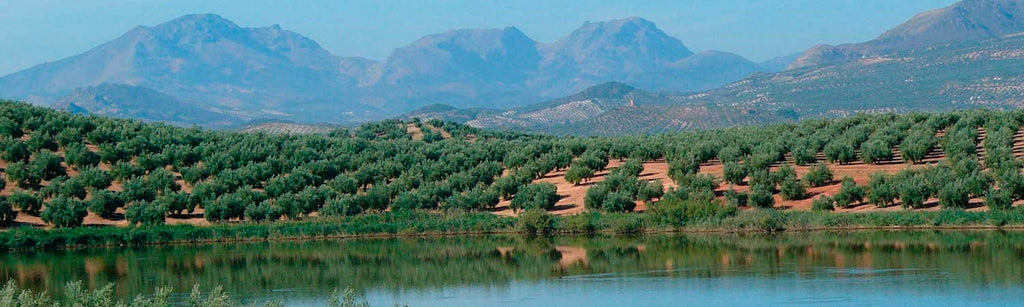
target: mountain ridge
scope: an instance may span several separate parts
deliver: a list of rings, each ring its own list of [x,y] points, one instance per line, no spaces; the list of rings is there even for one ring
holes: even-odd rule
[[[454,30],[430,35],[396,49],[383,61],[333,55],[311,39],[276,25],[261,27],[243,27],[215,14],[191,14],[156,25],[135,27],[118,37],[83,53],[0,77],[0,95],[50,106],[81,87],[102,90],[101,83],[144,87],[206,109],[217,109],[244,117],[315,122],[354,123],[393,116],[430,104],[441,103],[464,107],[513,107],[564,96],[602,82],[621,81],[656,90],[691,91],[709,89],[766,68],[730,53],[694,53],[680,41],[657,28],[653,22],[637,17],[584,23],[580,28],[552,43],[539,43],[515,28]]]

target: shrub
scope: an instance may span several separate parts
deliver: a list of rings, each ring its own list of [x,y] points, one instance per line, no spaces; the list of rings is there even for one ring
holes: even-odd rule
[[[643,182],[637,194],[637,199],[642,201],[649,202],[652,200],[662,198],[664,195],[664,187],[660,180],[655,181]]]
[[[745,207],[748,205],[749,193],[739,192],[733,189],[729,189],[724,192],[724,196],[728,205],[732,206],[741,207]]]
[[[38,215],[40,210],[42,209],[42,198],[29,192],[19,191],[15,191],[8,199],[9,203],[23,212],[32,215]]]
[[[274,205],[269,201],[264,201],[257,204],[249,204],[246,208],[244,215],[247,220],[256,222],[273,221],[280,219],[283,214],[283,210],[279,207]],[[324,214],[328,216],[333,214]]]
[[[835,208],[835,201],[833,198],[826,195],[823,195],[813,200],[812,205],[812,211],[833,211]]]
[[[931,188],[926,180],[921,175],[901,179],[898,189],[900,199],[904,208],[918,208],[922,207],[924,203],[931,195]]]
[[[112,184],[112,179],[108,173],[96,167],[85,167],[80,170],[79,175],[74,177],[86,186],[94,189],[101,190],[108,188]]]
[[[559,199],[557,192],[557,188],[552,183],[536,183],[527,185],[519,190],[511,202],[510,207],[515,210],[533,209],[552,210]]]
[[[734,206],[726,206],[721,204],[717,201],[685,200],[674,198],[668,198],[652,205],[647,214],[657,219],[662,223],[676,227],[683,226],[689,223],[702,221],[719,220],[737,215],[738,209]]]
[[[724,177],[725,181],[731,184],[742,184],[744,180],[748,175],[748,171],[746,167],[738,162],[726,162],[723,167]]]
[[[874,140],[869,140],[861,145],[861,150],[862,160],[866,163],[872,164],[878,162],[891,160],[893,156],[892,150],[885,141],[876,139]]]
[[[553,220],[550,214],[543,210],[536,208],[530,208],[520,214],[517,221],[517,228],[521,231],[530,234],[545,234],[550,233],[554,229]]]
[[[61,163],[63,158],[50,151],[44,150],[36,153],[30,163],[30,167],[39,173],[43,180],[50,180],[57,177],[68,175]]]
[[[963,209],[969,207],[970,191],[966,183],[962,179],[951,182],[948,182],[940,188],[938,192],[939,204],[944,208],[952,208]]]
[[[43,221],[60,228],[65,227],[76,227],[81,225],[87,213],[87,206],[81,201],[69,198],[62,197],[58,197],[51,200],[47,205],[46,209],[40,215]]]
[[[1012,208],[1013,202],[1013,195],[1009,190],[990,188],[987,193],[985,202],[990,211],[1002,211],[1007,210]]]
[[[588,180],[595,175],[595,171],[594,170],[582,165],[572,165],[566,173],[564,177],[567,182],[577,185],[582,182]]]
[[[838,140],[829,143],[825,146],[824,151],[826,157],[830,162],[844,164],[854,161],[856,158],[855,150],[852,145],[845,141]]]
[[[869,201],[879,207],[886,207],[894,205],[896,199],[899,195],[895,185],[892,181],[891,177],[882,173],[876,173],[871,175],[868,187],[867,197]]]
[[[753,207],[760,208],[770,208],[774,207],[775,203],[772,193],[771,189],[765,186],[759,185],[753,187],[749,197],[750,203]]]
[[[586,212],[579,214],[573,215],[566,218],[568,227],[571,232],[578,233],[594,233],[597,229],[597,221],[600,217],[598,212]]]
[[[356,196],[347,194],[328,201],[320,212],[322,214],[328,216],[350,216],[362,213],[362,208],[356,200]]]
[[[102,217],[108,218],[112,216],[116,209],[121,207],[125,204],[119,193],[103,190],[97,190],[92,193],[92,197],[88,203],[88,209],[95,214]]]
[[[125,210],[125,218],[129,223],[131,225],[157,225],[164,224],[168,210],[165,205],[155,202],[135,202],[127,206]]]
[[[803,199],[806,194],[806,190],[804,184],[798,180],[793,177],[789,177],[783,181],[780,187],[780,193],[783,199],[788,200],[796,200]]]
[[[832,171],[829,168],[825,163],[818,163],[810,169],[806,175],[805,174],[804,180],[813,187],[817,187],[826,185],[830,183],[834,180]]]
[[[90,166],[96,166],[100,161],[100,156],[97,154],[87,149],[86,146],[80,143],[74,143],[65,148],[65,156],[67,164],[79,168]]]
[[[6,197],[0,196],[0,226],[6,226],[12,224],[15,220],[17,216],[18,212],[14,210],[12,205]]]
[[[604,210],[612,212],[630,212],[634,210],[636,206],[635,201],[631,197],[627,196],[620,192],[612,192],[607,195],[604,200],[603,205]]]
[[[843,178],[841,185],[840,191],[833,197],[835,201],[836,206],[843,208],[847,208],[852,206],[855,203],[859,204],[863,202],[865,192],[863,187],[857,186],[853,178],[848,176]]]

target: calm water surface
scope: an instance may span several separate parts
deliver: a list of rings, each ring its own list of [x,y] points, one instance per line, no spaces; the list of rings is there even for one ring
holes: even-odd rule
[[[334,289],[351,287],[378,307],[407,302],[410,306],[673,306],[685,305],[800,306],[834,305],[967,306],[1024,305],[1024,232],[868,232],[765,235],[670,235],[531,238],[498,236],[249,243],[30,253],[0,254],[0,276],[36,290],[58,291],[67,281],[82,280],[92,288],[115,282],[117,296],[126,297],[150,293],[159,285],[170,285],[183,292],[193,284],[222,286],[237,300],[247,302],[277,299],[291,306],[320,305]]]

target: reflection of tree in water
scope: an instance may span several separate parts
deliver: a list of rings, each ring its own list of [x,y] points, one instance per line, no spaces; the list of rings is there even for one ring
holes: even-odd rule
[[[703,278],[736,275],[770,278],[792,273],[813,277],[827,267],[835,278],[894,273],[875,269],[930,268],[948,272],[968,285],[999,284],[1020,286],[1024,281],[1024,268],[1019,261],[1024,245],[1024,234],[1011,232],[854,232],[850,233],[797,233],[778,235],[651,235],[639,237],[617,236],[535,238],[497,236],[254,243],[192,246],[168,246],[143,248],[8,254],[0,258],[0,278],[12,279],[28,287],[53,291],[69,281],[82,280],[91,288],[117,281],[117,293],[124,296],[150,292],[157,285],[171,285],[178,289],[187,289],[194,283],[205,285],[224,285],[226,291],[237,293],[259,293],[274,289],[300,289],[329,292],[335,288],[349,286],[359,289],[402,290],[474,285],[504,287],[515,281],[527,281],[563,277],[584,278],[595,275],[618,277],[694,277]]]

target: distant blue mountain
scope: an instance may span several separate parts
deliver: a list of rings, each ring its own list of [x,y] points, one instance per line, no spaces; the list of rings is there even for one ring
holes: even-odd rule
[[[212,13],[185,16],[153,27],[137,27],[115,39],[76,56],[44,64],[0,78],[0,97],[26,100],[42,105],[77,106],[82,112],[107,113],[124,109],[101,106],[104,102],[115,105],[147,107],[146,101],[121,102],[116,97],[154,97],[159,95],[124,95],[126,87],[99,86],[118,84],[157,92],[194,107],[238,120],[266,118],[300,121],[346,123],[385,118],[438,102],[459,107],[514,107],[568,95],[599,83],[618,81],[657,91],[689,92],[714,88],[767,68],[734,54],[712,51],[695,54],[680,41],[657,28],[652,22],[637,17],[601,22],[589,22],[554,43],[538,43],[513,27],[498,29],[455,30],[425,37],[393,51],[384,62],[332,55],[309,38],[276,26],[245,28]],[[123,112],[114,116],[144,116],[146,120],[167,119],[154,112]],[[110,99],[74,101],[83,97],[103,96],[99,91],[119,89]],[[209,124],[195,117],[179,118],[186,124]]]

